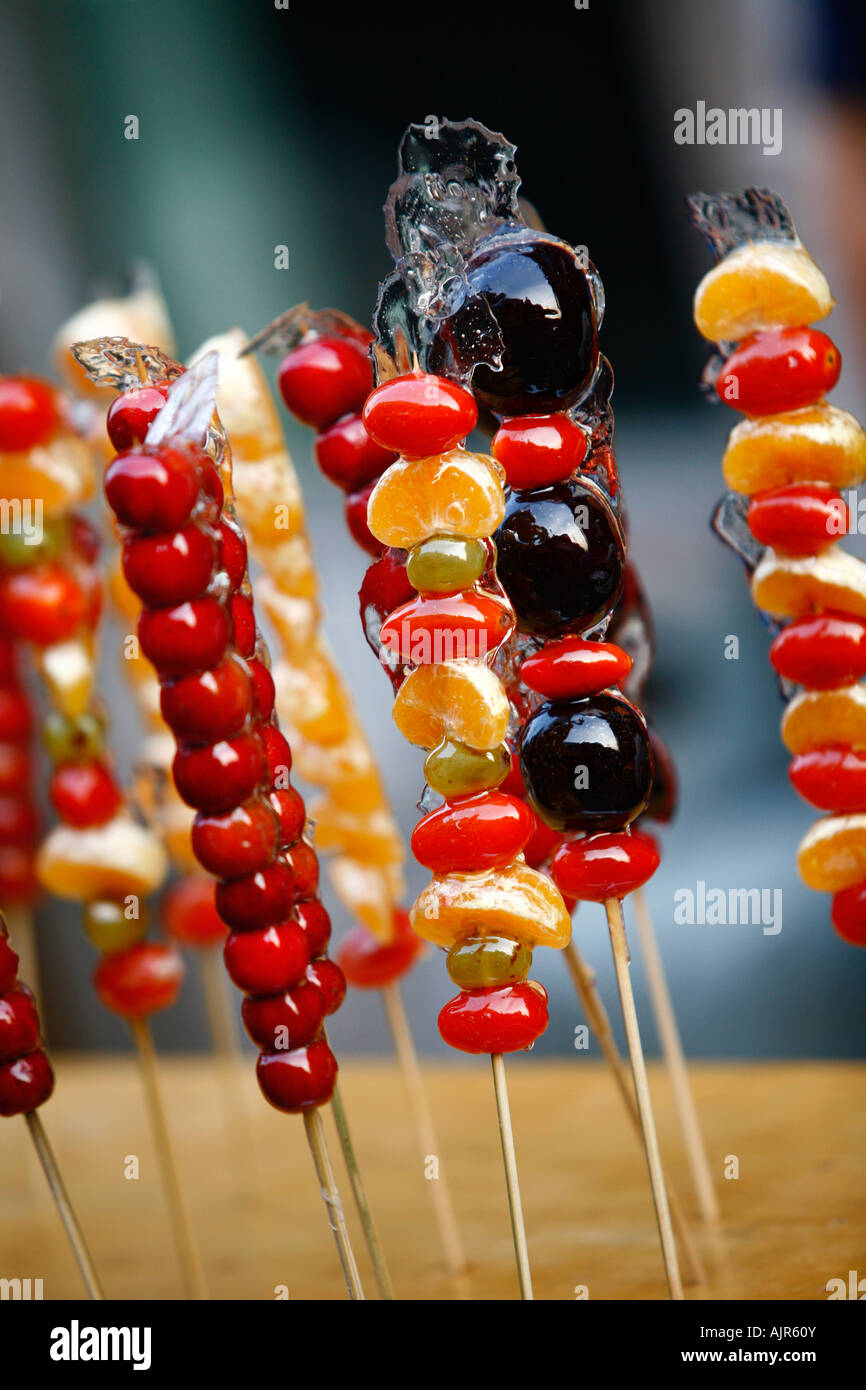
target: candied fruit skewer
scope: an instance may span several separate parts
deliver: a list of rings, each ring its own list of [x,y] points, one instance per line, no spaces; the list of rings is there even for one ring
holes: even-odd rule
[[[47,516],[40,543],[11,563],[0,580],[6,628],[16,641],[34,648],[37,669],[51,706],[43,725],[43,743],[54,766],[48,791],[59,820],[43,840],[36,857],[36,877],[47,892],[82,903],[85,934],[103,956],[94,974],[94,988],[103,1005],[126,1020],[136,1045],[177,1247],[188,1297],[205,1297],[202,1269],[173,1154],[163,1141],[166,1128],[145,1050],[151,1048],[147,1018],[176,1001],[184,975],[179,953],[163,943],[147,941],[148,917],[140,899],[160,887],[167,871],[167,859],[155,835],[130,816],[114,774],[105,740],[105,713],[95,690],[97,633],[102,601],[98,538],[89,522],[72,507],[93,491],[93,470],[71,421],[65,399],[46,385],[53,399],[52,415],[29,423],[30,434],[16,441],[30,451],[26,468],[18,468],[18,476],[37,486],[47,451],[54,462],[54,488],[46,471],[43,504]]]
[[[148,424],[143,445],[119,453],[105,473],[104,490],[130,552],[163,546],[169,554],[178,532],[195,530],[211,546],[211,566],[204,583],[194,562],[199,540],[174,552],[169,569],[178,586],[170,603],[151,594],[147,566],[141,566],[139,637],[143,652],[156,668],[163,692],[185,681],[191,684],[170,722],[178,744],[172,771],[179,792],[196,810],[192,843],[199,862],[217,879],[216,908],[231,931],[225,950],[228,972],[246,995],[242,1011],[246,1029],[261,1050],[256,1074],[265,1099],[285,1113],[301,1113],[350,1297],[364,1299],[341,1202],[331,1175],[319,1108],[332,1097],[338,1065],[323,1035],[324,1017],[340,1006],[346,989],[342,973],[325,955],[330,923],[318,896],[319,861],[304,836],[305,806],[289,782],[291,751],[269,707],[264,715],[255,708],[255,687],[247,663],[253,658],[268,666],[267,649],[257,630],[246,563],[236,571],[224,561],[224,531],[232,532],[242,555],[246,548],[231,500],[231,453],[215,408],[216,358],[213,354],[186,372],[161,353],[116,338],[74,345],[73,353],[92,378],[125,390],[140,383],[142,365],[160,380],[171,380],[165,403]],[[246,698],[239,704],[221,701],[223,676],[238,669],[246,679]],[[195,738],[195,713],[208,723]],[[214,699],[223,720],[219,728],[213,723]]]
[[[603,293],[597,274],[572,247],[525,223],[518,201],[514,146],[474,122],[442,122],[434,129],[411,125],[401,141],[399,174],[386,203],[387,239],[397,267],[381,289],[375,317],[383,363],[404,364],[416,353],[422,367],[470,387],[479,405],[501,423],[517,418],[530,430],[535,458],[542,452],[539,417],[575,411],[593,426],[592,449],[579,474],[528,493],[521,489],[509,494],[495,535],[498,576],[515,612],[519,629],[539,640],[573,633],[602,635],[623,585],[624,543],[618,515],[619,483],[612,451],[611,370],[597,348]],[[599,693],[546,703],[531,713],[519,737],[520,770],[533,808],[554,832],[582,832],[583,839],[566,843],[555,854],[552,869],[562,888],[605,903],[670,1296],[683,1296],[630,980],[620,897],[650,876],[659,858],[651,841],[627,828],[648,803],[653,760],[645,723],[633,704],[611,691]],[[578,447],[558,432],[552,452],[565,474]],[[587,871],[596,852],[605,864],[601,879]],[[368,520],[374,533],[373,510],[381,479],[369,500]]]
[[[840,490],[857,488],[866,477],[866,432],[851,414],[824,400],[840,377],[841,356],[831,337],[811,326],[831,312],[833,302],[827,282],[798,239],[790,214],[778,194],[749,188],[736,195],[694,195],[686,201],[692,221],[708,240],[718,261],[695,291],[694,315],[699,332],[719,347],[704,376],[722,401],[745,414],[730,434],[721,465],[730,493],[717,510],[714,529],[747,562],[753,599],[775,632],[769,655],[787,702],[781,725],[782,740],[793,755],[789,777],[800,796],[826,815],[806,835],[798,848],[798,871],[809,888],[834,894],[831,917],[836,932],[849,944],[866,945],[866,722],[861,713],[866,707],[866,564],[836,544],[849,530],[848,508]]]
[[[21,980],[18,973],[19,959],[11,944],[5,918],[0,911],[0,1118],[23,1115],[89,1297],[94,1300],[104,1300],[101,1284],[62,1178],[59,1167],[38,1112],[54,1091],[54,1076],[40,1036],[40,1021],[33,993]]]
[[[170,682],[162,691],[149,663],[142,657],[135,665],[147,667],[148,675],[139,672],[135,684],[143,693],[142,714],[155,730],[147,742],[153,787],[143,790],[154,802],[152,813],[162,823],[173,857],[183,869],[191,863],[195,872],[166,896],[165,921],[170,934],[202,946],[226,936],[225,925],[218,913],[211,888],[204,901],[194,817],[178,794],[171,773],[176,735],[199,743],[206,734],[218,735],[227,717],[269,719],[275,709],[275,689],[265,645],[244,662],[222,663],[216,672]],[[119,451],[144,441],[146,431],[167,398],[168,384],[185,369],[157,352],[147,361],[140,351],[135,357],[139,381],[114,398],[105,423],[113,446]],[[390,1278],[355,1154],[337,1082],[330,1103],[381,1297],[393,1299]],[[221,981],[215,981],[211,953],[200,956],[214,1042],[223,1053],[237,1044],[237,1035]],[[249,430],[250,393],[258,401],[264,386],[253,363],[244,363],[229,376],[228,388],[217,401],[228,406],[245,444],[244,420]],[[218,547],[220,564],[231,587],[237,590],[245,581],[247,549],[243,533],[229,518],[220,521]],[[126,578],[139,590],[152,582],[135,562],[128,577],[121,568],[112,587],[126,615],[137,616],[141,599]],[[326,1160],[318,1153],[318,1136],[308,1131],[317,1167]],[[243,495],[244,458],[241,454],[238,471]],[[267,978],[271,988],[285,984],[281,977]],[[287,495],[297,493],[297,483],[291,475]],[[233,352],[222,364],[230,369],[237,359]],[[286,959],[272,963],[285,972]],[[171,592],[151,596],[170,599]],[[182,917],[178,906],[189,908]],[[237,480],[232,469],[232,488]]]
[[[38,961],[32,911],[39,892],[35,871],[35,858],[39,829],[38,818],[32,796],[34,777],[32,750],[33,713],[27,693],[18,676],[15,644],[4,633],[0,633],[0,907],[7,913],[25,977],[31,980],[34,993],[39,999]],[[0,537],[0,565],[4,564],[7,535]]]
[[[533,1295],[502,1053],[529,1047],[547,1026],[546,994],[541,986],[527,980],[534,944],[565,945],[570,935],[570,918],[552,883],[526,865],[521,854],[531,831],[531,820],[515,799],[488,790],[506,775],[510,762],[504,742],[510,713],[504,689],[489,663],[513,627],[510,607],[500,599],[501,620],[494,625],[473,619],[484,591],[475,583],[468,589],[454,579],[441,587],[454,596],[450,611],[425,594],[387,617],[381,631],[390,636],[402,664],[411,666],[396,694],[392,717],[408,741],[429,750],[425,765],[428,782],[452,795],[445,809],[421,820],[413,835],[413,851],[435,876],[411,908],[412,925],[419,935],[448,950],[448,971],[461,993],[439,1012],[440,1035],[453,1047],[491,1057],[521,1298]],[[494,459],[466,451],[464,441],[477,422],[477,409],[470,393],[443,377],[417,371],[384,381],[367,397],[362,421],[376,444],[399,455],[376,482],[368,500],[367,525],[378,542],[422,554],[434,537],[480,542],[492,534],[505,511],[501,475]],[[499,753],[493,777],[478,755]],[[455,632],[455,618],[468,619]],[[463,640],[455,659],[455,637]]]

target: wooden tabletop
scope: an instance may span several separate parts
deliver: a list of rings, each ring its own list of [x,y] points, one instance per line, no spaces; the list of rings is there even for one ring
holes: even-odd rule
[[[849,1064],[694,1064],[691,1073],[724,1216],[719,1230],[701,1229],[662,1069],[650,1068],[665,1166],[682,1197],[710,1275],[707,1284],[687,1289],[688,1298],[825,1300],[827,1281],[866,1269],[866,1067]],[[273,1299],[280,1285],[295,1299],[340,1299],[345,1292],[300,1119],[280,1115],[264,1103],[255,1084],[252,1058],[227,1072],[211,1059],[169,1057],[160,1060],[167,1111],[212,1299]],[[509,1085],[536,1299],[571,1299],[582,1285],[592,1299],[656,1299],[666,1294],[643,1158],[605,1068],[588,1061],[549,1063],[524,1058],[509,1064]],[[425,1065],[424,1074],[472,1272],[460,1288],[444,1272],[429,1188],[399,1076],[391,1062],[348,1060],[341,1070],[344,1101],[398,1299],[515,1299],[517,1288],[490,1071],[484,1058],[465,1066]],[[179,1299],[182,1289],[135,1064],[129,1059],[55,1058],[57,1092],[41,1112],[109,1298]],[[82,1288],[22,1120],[0,1123],[0,1278],[42,1278],[45,1299],[81,1296]],[[368,1298],[376,1294],[330,1116],[326,1129]]]

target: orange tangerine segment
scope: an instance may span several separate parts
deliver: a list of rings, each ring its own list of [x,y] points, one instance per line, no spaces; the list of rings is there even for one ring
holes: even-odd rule
[[[804,882],[812,889],[834,893],[866,880],[866,814],[856,814],[851,816],[828,817],[818,821],[801,841],[797,857],[798,869]]]
[[[409,460],[399,459],[389,467],[379,480],[369,498],[367,520],[371,532],[382,544],[408,549],[437,533],[477,539],[491,535],[503,519],[505,504],[501,468],[491,457],[457,448],[441,455]]]
[[[737,248],[724,257],[700,282],[694,295],[694,314],[696,325],[703,336],[713,341],[727,340],[738,341],[755,332],[777,327],[792,327],[808,324],[825,317],[835,305],[823,273],[801,245],[759,240]]]
[[[797,618],[829,609],[866,618],[866,563],[845,551],[832,549],[815,556],[800,558],[781,556],[771,550],[766,553],[754,571],[751,583],[752,596],[757,606],[774,616]]]
[[[287,466],[287,456],[284,450],[280,449],[242,467],[233,478],[234,495],[244,528],[251,542],[265,547],[275,545],[304,528],[303,499],[294,469]]]
[[[80,830],[67,825],[59,825],[52,830],[38,851],[36,862],[36,874],[42,886],[56,896],[81,901],[150,894],[160,886],[168,871],[168,861],[165,851],[154,833],[123,815],[119,815],[107,823],[91,829]]]
[[[280,541],[266,552],[268,571],[279,589],[290,596],[315,600],[317,593],[317,582],[310,545],[307,536],[300,533]]]
[[[361,814],[353,813],[325,798],[320,798],[309,807],[310,818],[315,821],[315,845],[318,853],[340,852],[369,865],[383,865],[403,861],[402,843],[390,815],[381,810]]]
[[[256,607],[262,610],[272,623],[283,646],[287,660],[291,662],[304,661],[315,641],[319,617],[317,605],[310,599],[292,596],[281,592],[267,574],[260,574],[256,581]],[[277,682],[276,672],[273,679]]]
[[[94,490],[94,472],[89,449],[85,441],[62,430],[46,443],[25,451],[0,453],[0,486],[3,498],[10,503],[19,503],[23,506],[32,505],[35,500],[41,501],[44,517],[51,517],[69,510],[88,498]]]
[[[866,747],[866,688],[860,685],[852,685],[832,690],[801,692],[790,701],[782,718],[781,727],[782,740],[791,753],[798,754],[833,745],[841,745],[857,748]]]
[[[329,861],[328,874],[336,895],[348,912],[365,926],[383,943],[393,940],[394,932],[393,912],[397,899],[388,874],[381,868],[361,864],[349,857],[340,857]]]
[[[448,949],[464,935],[505,935],[532,946],[564,947],[570,939],[571,920],[558,890],[549,878],[518,860],[505,868],[472,875],[435,876],[418,897],[410,912],[410,920],[416,933],[436,945]]]
[[[285,711],[287,720],[303,737],[318,744],[329,745],[342,742],[349,732],[348,714],[345,695],[339,679],[328,661],[314,651],[301,666],[280,662],[273,671],[280,711]]]
[[[799,410],[766,417],[744,419],[730,433],[722,462],[725,481],[733,490],[751,495],[799,482],[826,482],[840,488],[858,486],[866,477],[866,432],[851,413],[822,402]]]
[[[458,661],[417,667],[410,672],[397,693],[393,708],[394,722],[409,742],[424,748],[434,748],[446,736],[480,750],[491,750],[503,742],[509,722],[509,705],[502,683],[490,669],[480,662]]]

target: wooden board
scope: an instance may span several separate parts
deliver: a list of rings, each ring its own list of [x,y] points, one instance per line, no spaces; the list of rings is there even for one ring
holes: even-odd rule
[[[664,1157],[696,1230],[712,1278],[687,1297],[824,1299],[829,1279],[866,1271],[866,1067],[829,1064],[702,1065],[691,1070],[720,1196],[724,1224],[717,1233],[700,1229],[661,1068],[650,1068]],[[213,1299],[273,1299],[280,1284],[296,1299],[342,1299],[343,1286],[300,1121],[273,1112],[259,1096],[251,1058],[242,1060],[227,1086],[210,1059],[165,1058],[162,1064],[167,1108]],[[652,1299],[666,1296],[644,1164],[605,1069],[592,1062],[541,1063],[527,1057],[509,1066],[509,1081],[536,1298],[572,1300],[581,1284],[593,1299]],[[470,1066],[427,1065],[425,1075],[473,1273],[462,1290],[445,1277],[427,1188],[397,1073],[392,1063],[348,1060],[341,1072],[345,1105],[399,1299],[514,1298],[517,1292],[489,1066],[482,1060]],[[42,1114],[110,1298],[178,1298],[181,1289],[135,1067],[130,1060],[59,1057],[56,1094]],[[21,1120],[0,1123],[0,1277],[43,1278],[45,1298],[80,1297],[81,1287]],[[368,1298],[377,1296],[353,1210],[348,1213]],[[330,1120],[327,1131],[347,1209],[351,1200]],[[722,1176],[730,1155],[740,1164],[737,1180]],[[138,1180],[123,1176],[134,1155],[141,1166]]]

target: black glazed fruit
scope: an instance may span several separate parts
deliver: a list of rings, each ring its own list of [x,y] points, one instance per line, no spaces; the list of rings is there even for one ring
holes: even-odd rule
[[[431,355],[431,371],[443,370],[450,356],[462,368],[463,348],[473,342],[480,301],[487,305],[495,318],[504,347],[501,371],[484,364],[476,366],[470,382],[477,401],[499,416],[566,410],[586,393],[598,361],[597,319],[591,281],[571,246],[541,238],[500,238],[481,243],[466,265],[466,278],[472,292],[462,307],[443,324]]]
[[[520,766],[531,805],[544,822],[558,832],[577,831],[588,833],[621,831],[644,810],[652,790],[653,758],[647,727],[639,711],[623,696],[611,692],[574,700],[554,701],[544,705],[528,720],[521,737],[519,749]]]
[[[582,632],[594,626],[616,605],[622,591],[625,553],[623,536],[609,503],[595,484],[573,478],[540,489],[511,492],[507,499],[505,516],[495,535],[498,577],[513,604],[520,629],[547,636]]]

